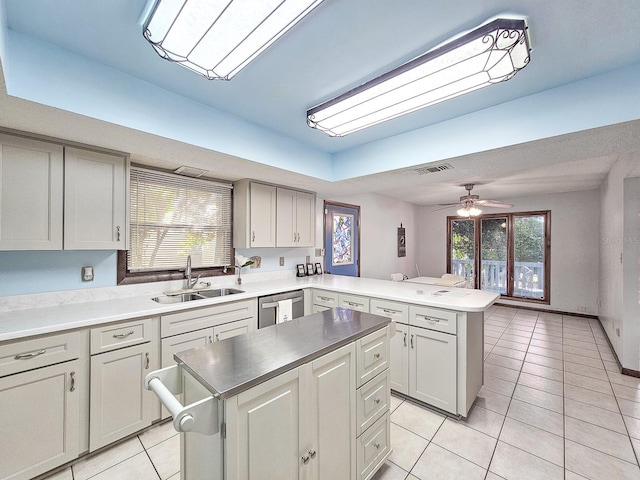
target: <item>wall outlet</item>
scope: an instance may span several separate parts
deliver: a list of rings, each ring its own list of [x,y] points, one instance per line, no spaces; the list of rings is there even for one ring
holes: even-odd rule
[[[93,267],[89,266],[85,267],[82,267],[82,281],[85,282],[89,282],[93,281],[94,277],[94,274]]]
[[[323,257],[325,254],[325,250],[322,248],[318,249],[315,249],[315,256],[318,257]]]
[[[285,257],[280,257],[279,260],[279,264],[280,266],[284,266],[285,259],[283,258]]]
[[[578,306],[577,309],[578,312],[581,312],[586,313],[587,311],[587,307],[582,306]]]
[[[311,262],[310,257],[308,254],[306,257],[306,264],[312,263]]]

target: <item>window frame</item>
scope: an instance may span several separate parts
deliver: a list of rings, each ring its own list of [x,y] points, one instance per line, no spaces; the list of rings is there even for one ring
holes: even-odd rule
[[[500,294],[500,298],[549,305],[550,301],[551,281],[550,275],[551,269],[551,210],[538,210],[536,211],[483,214],[475,217],[453,216],[447,216],[446,271],[451,274],[452,268],[452,229],[454,221],[469,220],[474,220],[474,279],[475,289],[480,289],[481,250],[482,246],[481,233],[482,219],[501,218],[507,218],[507,277],[508,277],[506,294]],[[544,276],[543,295],[542,299],[514,295],[514,272],[515,266],[514,253],[514,219],[518,217],[528,217],[530,216],[544,216],[545,220],[544,233],[544,258],[543,262]]]
[[[128,253],[131,245],[128,250],[117,250],[117,285],[124,285],[157,282],[163,281],[180,280],[185,278],[186,265],[173,269],[131,272],[128,265]],[[216,267],[204,267],[200,268],[192,267],[192,276],[210,277],[234,275],[234,269],[229,269],[222,266]],[[231,187],[231,243],[230,256],[232,264],[235,257],[235,249],[233,245],[234,197],[235,189]],[[157,171],[161,173],[167,173],[177,175],[171,170],[162,169],[139,164],[132,164],[131,167]],[[214,182],[233,184],[233,182],[215,179],[205,178],[201,180],[210,180]],[[129,205],[127,202],[127,224],[128,226],[131,213]],[[130,176],[127,177],[127,189],[129,192],[130,186]],[[127,235],[131,235],[131,229],[128,227]]]

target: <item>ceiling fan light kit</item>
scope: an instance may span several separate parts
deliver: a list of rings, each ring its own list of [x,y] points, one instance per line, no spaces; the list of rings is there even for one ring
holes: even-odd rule
[[[264,0],[249,2],[241,0],[153,0],[153,5],[143,27],[143,36],[161,57],[191,70],[209,79],[229,80],[250,62],[321,3],[324,0]]]
[[[307,125],[331,136],[340,137],[457,96],[491,85],[509,80],[530,62],[530,49],[526,20],[520,19],[498,18],[452,40],[400,66],[337,97],[307,111]]]

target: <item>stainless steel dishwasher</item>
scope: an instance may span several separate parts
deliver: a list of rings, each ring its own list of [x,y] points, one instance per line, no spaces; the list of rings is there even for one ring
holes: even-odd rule
[[[292,303],[292,318],[296,318],[304,316],[304,295],[302,290],[296,290],[267,296],[258,297],[258,328],[262,328],[268,326],[275,325],[278,315],[278,302],[291,299]]]

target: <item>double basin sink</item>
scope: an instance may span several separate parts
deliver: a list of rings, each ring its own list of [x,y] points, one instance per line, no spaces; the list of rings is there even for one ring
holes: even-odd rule
[[[176,295],[164,295],[152,298],[153,301],[162,304],[171,304],[188,302],[230,295],[234,294],[243,293],[243,291],[231,288],[222,288],[218,289],[214,289],[188,293],[184,293]]]

